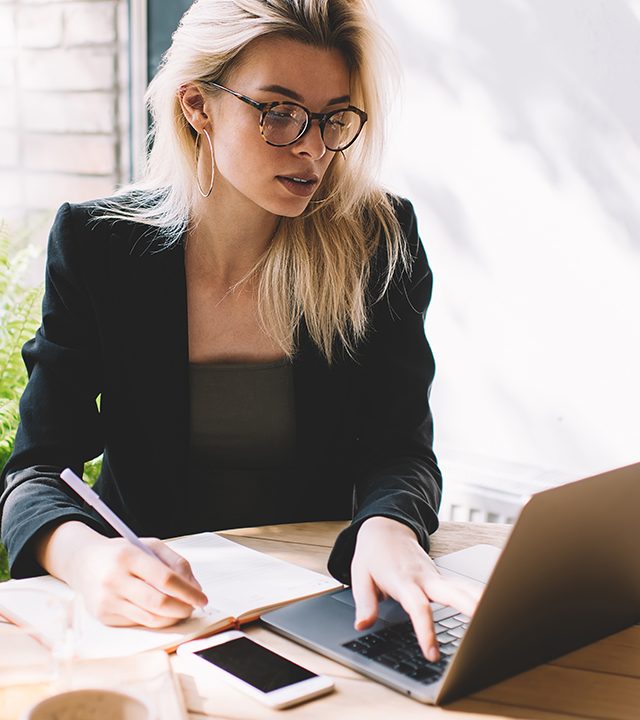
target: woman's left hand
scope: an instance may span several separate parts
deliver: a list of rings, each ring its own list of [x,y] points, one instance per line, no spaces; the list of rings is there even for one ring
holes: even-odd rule
[[[400,604],[410,617],[420,646],[425,656],[432,661],[439,660],[439,652],[430,605],[430,601],[453,607],[468,616],[472,615],[482,592],[469,583],[441,575],[433,561],[420,545],[414,532],[407,526],[395,520],[377,515],[366,520],[359,529],[351,568],[352,590],[356,607],[355,630],[364,630],[377,620],[379,598],[393,597]]]

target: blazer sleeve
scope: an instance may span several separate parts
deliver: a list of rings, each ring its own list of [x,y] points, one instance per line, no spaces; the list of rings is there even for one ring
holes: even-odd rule
[[[350,568],[358,531],[364,520],[374,516],[385,516],[405,524],[414,531],[422,547],[429,551],[429,535],[438,528],[437,511],[441,500],[442,479],[433,450],[433,422],[428,400],[435,369],[434,359],[424,331],[424,322],[432,291],[432,274],[418,233],[416,215],[410,202],[402,200],[399,207],[399,218],[411,257],[410,270],[399,269],[385,294],[373,307],[370,330],[360,356],[354,379],[359,391],[357,400],[360,432],[356,440],[356,464],[353,521],[338,537],[329,560],[329,571],[341,581],[350,585]]]
[[[64,204],[58,212],[49,236],[41,325],[33,338],[24,345],[22,354],[30,378],[20,401],[20,420],[13,451],[2,473],[4,491],[0,499],[0,529],[8,554],[12,577],[22,577],[44,573],[33,557],[31,544],[35,535],[49,525],[62,519],[80,519],[104,534],[110,534],[99,519],[59,478],[60,471],[68,466],[81,476],[85,462],[99,455],[103,449],[103,439],[96,399],[100,391],[100,356],[94,317],[84,271],[86,226],[75,229],[70,204]]]

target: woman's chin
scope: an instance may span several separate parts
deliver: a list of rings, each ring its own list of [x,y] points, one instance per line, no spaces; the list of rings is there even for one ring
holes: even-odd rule
[[[295,201],[286,201],[288,202],[277,201],[269,204],[265,209],[274,214],[283,217],[289,217],[293,218],[301,216],[309,205],[311,200],[310,198],[296,198]]]

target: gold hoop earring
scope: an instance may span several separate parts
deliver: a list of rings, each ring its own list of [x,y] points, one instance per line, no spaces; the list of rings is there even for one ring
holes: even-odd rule
[[[196,184],[200,193],[204,198],[209,197],[212,191],[214,180],[214,176],[215,172],[214,167],[214,157],[211,139],[208,132],[203,128],[202,132],[206,135],[210,149],[211,165],[211,178],[208,190],[206,193],[203,191],[200,183],[198,171],[199,163],[199,142],[202,134],[197,135],[195,145]]]

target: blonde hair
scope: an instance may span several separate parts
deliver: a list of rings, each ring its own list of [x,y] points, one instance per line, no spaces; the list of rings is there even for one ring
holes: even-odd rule
[[[396,66],[385,37],[374,19],[367,0],[197,0],[183,16],[145,97],[152,119],[149,139],[152,144],[141,179],[124,187],[106,201],[101,217],[131,220],[159,228],[167,245],[178,242],[195,221],[191,213],[197,196],[196,181],[195,134],[182,112],[179,96],[180,86],[192,82],[208,93],[205,81],[223,82],[241,59],[239,54],[255,39],[273,34],[325,48],[341,50],[351,70],[351,103],[366,110],[369,117],[357,142],[331,163],[314,198],[300,217],[282,217],[269,247],[252,272],[257,278],[259,318],[265,330],[290,358],[295,354],[296,334],[302,316],[314,342],[329,362],[334,358],[336,339],[348,353],[353,353],[367,330],[368,304],[376,298],[367,297],[371,260],[383,243],[387,262],[379,298],[385,293],[399,262],[407,268],[407,251],[395,210],[394,201],[375,181],[384,143],[388,96],[389,68]]]

